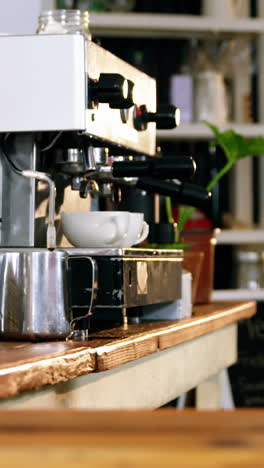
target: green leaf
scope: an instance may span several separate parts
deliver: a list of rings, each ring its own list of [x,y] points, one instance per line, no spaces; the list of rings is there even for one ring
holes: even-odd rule
[[[177,243],[175,243],[159,244],[155,243],[147,244],[144,245],[144,248],[151,249],[166,249],[173,250],[171,249],[182,250],[186,250],[190,249],[192,245],[190,244],[179,243],[181,242]]]
[[[240,156],[243,157],[249,156],[253,155],[256,156],[260,156],[264,155],[264,137],[260,137],[253,138],[245,140],[245,147],[244,156]]]
[[[209,146],[214,147],[217,145],[221,147],[225,155],[227,161],[223,168],[219,171],[206,187],[209,192],[219,181],[232,167],[236,161],[245,157],[254,155],[256,156],[260,156],[264,155],[264,137],[261,136],[254,138],[247,139],[232,129],[221,132],[217,126],[205,121],[203,123],[210,128],[214,135],[215,139]],[[186,223],[186,222],[191,216],[194,210],[192,207],[180,207],[178,225],[178,236]],[[169,210],[167,210],[168,216],[169,214]]]
[[[179,216],[177,228],[178,228],[178,238],[180,234],[180,233],[183,229],[185,224],[192,215],[195,210],[195,208],[193,207],[189,207],[181,206],[179,212]]]
[[[214,139],[213,145],[219,145],[222,149],[229,163],[233,163],[237,160],[247,155],[247,140],[242,136],[237,133],[231,129],[221,132],[219,130],[216,126],[209,123],[205,121],[204,123],[211,129],[215,136],[215,141]]]
[[[221,132],[216,126],[204,121],[205,125],[207,125],[212,131],[214,133],[215,139],[212,144],[213,146],[218,145],[221,147],[228,161],[233,163],[240,159],[245,157],[254,155],[259,156],[264,155],[264,137],[259,136],[254,138],[247,139],[233,130],[231,129]]]
[[[171,198],[169,197],[165,197],[165,206],[167,218],[167,222],[172,224],[174,223],[174,219],[173,215],[172,208]]]

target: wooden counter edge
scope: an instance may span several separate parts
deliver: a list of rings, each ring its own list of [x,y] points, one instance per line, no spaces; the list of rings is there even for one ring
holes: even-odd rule
[[[96,371],[105,371],[138,359],[142,357],[173,346],[203,335],[242,319],[248,318],[256,313],[256,302],[250,301],[232,305],[226,303],[226,310],[217,311],[206,315],[178,321],[168,327],[158,329],[145,335],[139,334],[134,337],[114,341],[106,345],[93,348],[81,347],[61,354],[20,363],[0,369],[0,399],[11,397],[21,392],[28,391],[70,380],[84,374]],[[222,303],[209,305],[209,307],[223,307]]]
[[[46,358],[23,363],[18,363],[0,370],[0,399],[11,397],[21,392],[40,389],[42,386],[51,385],[66,381],[87,373],[93,372],[96,367],[96,356],[93,350],[85,348],[75,350]]]
[[[192,339],[214,331],[241,320],[250,318],[255,315],[257,306],[255,301],[248,301],[237,304],[229,305],[226,310],[219,310],[212,313],[195,317],[194,315],[191,319],[176,326],[163,331],[159,336],[159,350],[163,350]],[[221,302],[219,302],[219,308],[221,308]],[[199,307],[205,307],[204,305]]]

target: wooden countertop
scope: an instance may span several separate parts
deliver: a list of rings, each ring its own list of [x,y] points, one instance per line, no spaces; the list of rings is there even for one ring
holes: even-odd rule
[[[101,468],[140,467],[148,468],[173,467],[190,468],[256,468],[262,468],[264,457],[264,410],[238,410],[226,412],[199,412],[191,410],[181,411],[162,409],[155,411],[108,411],[50,410],[38,411],[8,410],[0,411],[0,452],[1,466],[11,468],[23,467],[32,468],[56,468],[61,465],[65,468],[82,468],[86,467]]]
[[[0,398],[7,398],[15,395],[20,392],[38,389],[46,385],[66,381],[87,373],[105,371],[142,357],[168,348],[206,334],[242,319],[250,318],[256,311],[256,305],[254,301],[240,303],[214,303],[194,307],[193,317],[189,319],[170,321],[148,322],[137,325],[130,325],[126,328],[120,327],[102,331],[91,335],[89,341],[75,342],[48,342],[40,343],[18,342],[0,342]]]

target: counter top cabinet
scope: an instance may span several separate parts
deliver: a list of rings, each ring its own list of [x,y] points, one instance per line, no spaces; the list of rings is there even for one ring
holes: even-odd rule
[[[35,408],[44,407],[125,409],[130,408],[157,408],[167,403],[188,390],[201,386],[200,399],[200,406],[205,407],[203,395],[207,384],[217,389],[221,371],[237,361],[237,345],[236,338],[238,321],[252,316],[255,312],[255,302],[221,303],[195,306],[193,318],[175,321],[148,322],[137,325],[129,325],[127,329],[121,327],[92,334],[89,341],[85,342],[14,343],[10,342],[0,342],[0,407]],[[217,391],[210,394],[215,396],[213,401],[207,400],[207,407],[220,407]]]

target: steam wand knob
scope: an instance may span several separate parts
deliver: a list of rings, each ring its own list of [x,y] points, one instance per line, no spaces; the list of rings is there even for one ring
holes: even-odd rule
[[[162,105],[164,106],[159,106],[157,111],[156,113],[148,112],[147,114],[148,122],[156,122],[156,125],[157,129],[172,129],[180,125],[180,109],[172,105]]]
[[[172,105],[163,105],[159,106],[157,112],[149,112],[146,107],[147,106],[143,105],[139,107],[135,106],[134,117],[134,124],[135,128],[139,131],[146,130],[147,126],[149,122],[156,122],[156,129],[173,129],[180,125],[180,109]]]

